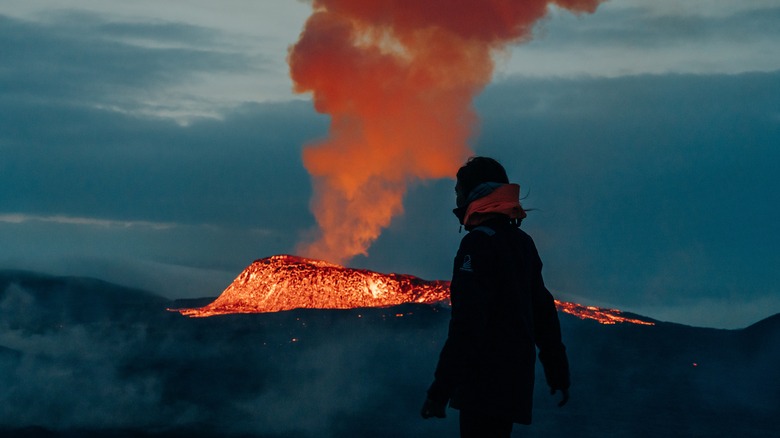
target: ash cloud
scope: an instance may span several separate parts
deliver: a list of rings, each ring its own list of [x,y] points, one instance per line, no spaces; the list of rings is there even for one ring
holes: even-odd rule
[[[302,242],[299,250],[305,256],[343,264],[358,255],[364,255],[392,220],[403,212],[403,198],[411,182],[450,177],[471,153],[470,141],[478,121],[472,101],[491,80],[494,65],[493,56],[511,43],[530,39],[534,24],[545,16],[552,3],[577,14],[594,12],[602,0],[581,0],[518,2],[509,0],[430,2],[389,1],[366,3],[361,1],[321,0],[313,3],[313,10],[298,41],[291,47],[288,59],[295,92],[311,93],[315,109],[330,116],[329,137],[308,145],[303,154],[304,164],[312,177],[315,193],[310,207],[318,223],[313,238]]]

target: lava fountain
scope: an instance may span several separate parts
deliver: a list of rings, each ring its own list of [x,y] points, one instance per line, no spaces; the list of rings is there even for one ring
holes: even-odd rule
[[[414,276],[402,274],[383,274],[368,270],[348,268],[323,261],[288,255],[277,255],[255,261],[242,272],[215,301],[201,308],[168,309],[192,317],[205,317],[241,313],[270,313],[301,308],[322,309],[341,309],[371,307],[387,307],[407,303],[436,304],[449,305],[449,281],[427,281]],[[629,317],[618,310],[587,306],[566,302],[556,301],[558,310],[585,319],[592,319],[604,324],[627,323],[654,325],[651,321]]]

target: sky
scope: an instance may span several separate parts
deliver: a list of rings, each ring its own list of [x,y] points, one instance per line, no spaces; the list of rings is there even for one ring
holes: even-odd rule
[[[316,112],[310,95],[294,93],[286,58],[312,10],[309,2],[286,0],[244,1],[59,1],[4,0],[0,10],[0,269],[23,269],[59,275],[82,275],[149,290],[169,298],[216,296],[253,260],[295,250],[316,224],[309,205],[314,190],[301,156],[306,145],[327,136],[329,117]],[[533,39],[496,53],[492,80],[473,102],[480,124],[470,143],[475,154],[495,157],[504,164],[512,181],[521,184],[524,207],[533,208],[522,227],[534,237],[544,263],[545,282],[557,298],[631,311],[662,320],[718,328],[741,328],[780,311],[778,207],[780,184],[774,169],[780,160],[780,7],[776,0],[735,2],[723,0],[660,1],[610,0],[593,13],[576,15],[555,8],[533,28]],[[454,180],[443,178],[413,182],[403,200],[404,214],[396,216],[363,256],[353,257],[348,266],[416,275],[428,279],[448,279],[461,234],[452,212]]]

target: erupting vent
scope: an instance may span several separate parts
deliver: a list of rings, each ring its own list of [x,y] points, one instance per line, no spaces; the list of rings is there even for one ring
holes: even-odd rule
[[[427,281],[410,275],[396,274],[383,274],[366,270],[347,268],[322,261],[287,255],[278,255],[256,261],[246,268],[216,300],[205,307],[190,309],[170,309],[192,317],[205,317],[224,314],[277,312],[299,308],[340,309],[366,307],[384,307],[408,303],[449,303],[449,281]],[[556,301],[559,310],[584,319],[593,319],[604,324],[623,322],[652,325],[652,322],[626,317],[618,310],[582,306],[578,304]]]
[[[404,303],[436,303],[449,299],[448,281],[426,281],[410,275],[382,274],[366,270],[352,269],[321,261],[286,255],[278,255],[256,261],[246,268],[214,302],[202,308],[194,309],[178,309],[182,314],[197,317],[234,313],[256,313],[273,312],[301,308],[343,309],[347,308],[392,306]]]

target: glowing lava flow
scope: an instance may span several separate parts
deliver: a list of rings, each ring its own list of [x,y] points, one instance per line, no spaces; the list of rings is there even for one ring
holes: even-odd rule
[[[446,302],[449,297],[449,283],[444,281],[426,281],[410,275],[392,274],[382,274],[366,270],[352,269],[321,261],[286,255],[278,255],[256,261],[246,268],[216,300],[205,307],[194,309],[175,309],[185,315],[199,317],[235,313],[266,313],[301,308],[340,309],[364,307],[384,307],[407,303],[429,303]]]
[[[592,319],[598,321],[599,323],[609,325],[619,323],[630,323],[642,325],[656,325],[652,321],[629,317],[619,310],[603,308],[592,306],[585,306],[574,303],[555,300],[558,310],[576,316],[581,319]]]
[[[353,269],[325,262],[288,255],[278,255],[256,261],[244,270],[215,301],[201,308],[169,309],[191,317],[206,317],[225,314],[275,312],[299,308],[338,309],[369,307],[386,307],[406,303],[449,304],[449,281],[427,281],[410,275],[396,274],[383,274],[367,270]],[[582,319],[593,319],[603,324],[630,323],[652,325],[652,322],[626,317],[618,310],[582,306],[578,304],[556,301],[559,310],[576,316]]]

